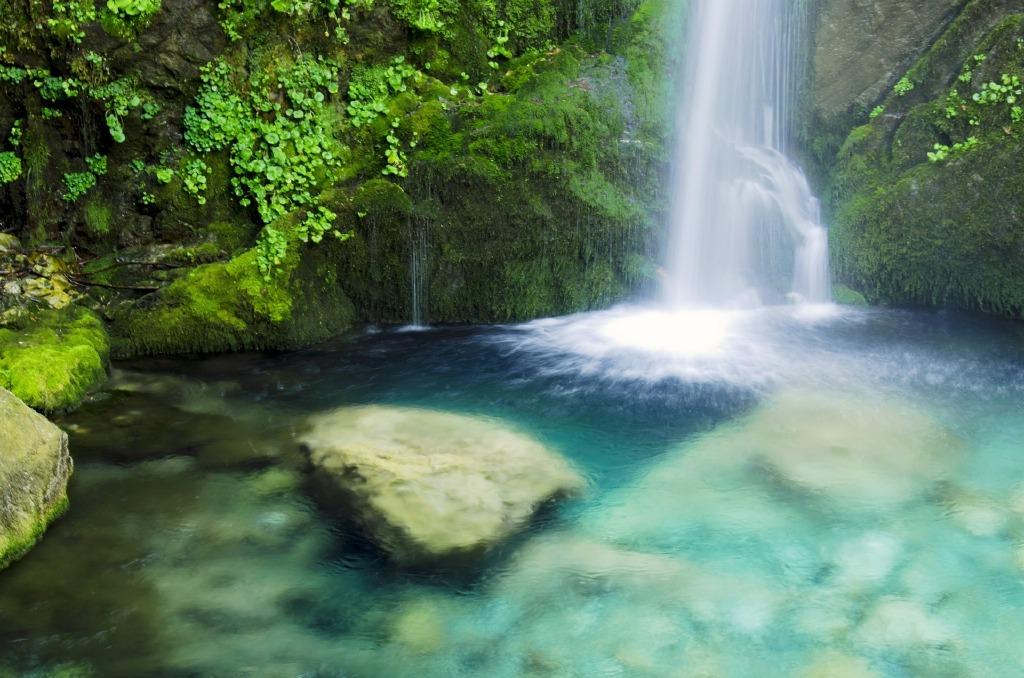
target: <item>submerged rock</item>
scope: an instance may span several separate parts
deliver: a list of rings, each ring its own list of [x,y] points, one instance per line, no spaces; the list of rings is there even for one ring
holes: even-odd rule
[[[901,651],[940,646],[954,641],[957,637],[955,630],[947,621],[933,614],[916,602],[890,596],[881,599],[867,615],[855,634],[856,640],[867,647],[875,650],[882,649],[893,649]]]
[[[566,461],[534,439],[493,420],[414,408],[370,406],[341,409],[315,417],[303,441],[315,470],[327,480],[331,491],[350,505],[355,516],[379,545],[401,563],[428,560],[483,550],[519,530],[543,502],[581,490],[585,481]]]
[[[0,387],[0,569],[25,553],[40,537],[50,522],[64,511],[67,505],[66,487],[73,468],[66,434],[5,390]]]
[[[869,662],[862,658],[843,654],[834,650],[829,650],[821,653],[799,674],[800,678],[878,678],[881,674],[873,670]]]
[[[888,398],[789,391],[781,394],[751,417],[732,442],[743,447],[787,484],[848,504],[883,505],[903,502],[916,496],[927,485],[944,477],[953,468],[960,445],[956,437],[926,414],[907,403]]]

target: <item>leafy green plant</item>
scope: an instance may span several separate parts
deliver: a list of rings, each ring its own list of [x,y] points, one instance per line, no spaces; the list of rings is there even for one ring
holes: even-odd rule
[[[904,96],[914,89],[914,84],[907,76],[903,76],[896,84],[893,89],[897,96]]]
[[[499,68],[498,58],[512,59],[514,55],[508,47],[509,37],[509,29],[504,20],[499,20],[497,32],[493,39],[493,44],[487,52],[488,64],[490,68],[495,69]]]
[[[59,39],[68,41],[76,44],[81,43],[86,34],[81,25],[97,20],[94,0],[53,0],[51,14],[44,23],[51,34]]]
[[[130,112],[142,108],[142,119],[155,115],[159,108],[149,95],[144,93],[139,89],[137,81],[134,77],[122,77],[104,85],[90,89],[89,93],[92,98],[103,103],[106,110],[105,119],[112,139],[118,143],[123,143],[126,139],[123,128],[122,121]]]
[[[322,188],[339,168],[346,149],[334,135],[332,126],[336,119],[330,98],[338,93],[338,64],[322,58],[302,57],[296,63],[279,69],[274,74],[254,73],[246,83],[223,61],[205,67],[195,106],[187,108],[185,119],[185,139],[199,153],[228,150],[232,172],[232,189],[242,206],[253,205],[265,226],[258,248],[261,272],[266,276],[280,264],[287,250],[288,235],[274,224],[285,215],[301,210],[307,210],[307,239],[316,242],[311,237],[326,220],[317,196]],[[205,185],[206,166],[194,165],[195,173],[186,167],[185,181],[195,178],[197,195]]]
[[[442,0],[390,0],[390,5],[395,16],[417,29],[425,32],[436,33],[440,32],[446,27],[446,16],[450,15],[456,8],[442,3]]]
[[[11,146],[16,147],[20,146],[23,132],[22,125],[23,125],[23,121],[19,119],[14,122],[9,133],[8,139]]]
[[[21,176],[22,170],[22,163],[20,158],[13,152],[5,151],[0,153],[0,185],[10,183],[16,180]]]
[[[874,108],[869,114],[869,119],[873,120],[881,116],[885,111],[885,106],[879,105]]]
[[[63,177],[65,185],[65,191],[61,198],[67,202],[74,202],[87,193],[96,183],[96,175],[90,171],[85,172],[65,173]]]
[[[383,175],[391,175],[404,178],[408,176],[408,170],[406,162],[406,155],[401,148],[401,142],[397,134],[400,124],[400,120],[396,118],[391,122],[391,130],[386,137],[388,145],[385,155],[386,163],[382,170]]]
[[[165,167],[159,167],[154,170],[154,175],[159,183],[165,185],[170,183],[173,179],[175,173],[173,168]]]
[[[938,163],[946,160],[953,155],[965,152],[978,146],[980,142],[977,137],[972,136],[967,138],[964,142],[959,142],[950,146],[944,144],[936,143],[933,147],[933,151],[927,154],[928,160],[933,163]]]
[[[161,6],[161,0],[107,0],[106,5],[111,12],[123,18],[149,17],[157,13]]]
[[[351,124],[356,128],[372,123],[378,116],[387,112],[388,102],[393,95],[406,92],[410,81],[420,81],[423,77],[422,73],[405,62],[404,57],[400,56],[393,59],[388,66],[357,69],[353,74],[349,84],[348,93],[349,102],[346,108]]]
[[[257,265],[264,278],[270,278],[275,271],[279,269],[287,253],[287,239],[284,233],[272,226],[268,225],[261,232],[257,241],[256,254]]]
[[[206,202],[205,192],[207,188],[208,177],[210,170],[209,166],[201,159],[194,159],[187,162],[183,170],[183,185],[186,192],[193,196],[200,205],[204,205]]]
[[[96,155],[86,158],[85,162],[90,171],[97,176],[102,176],[106,174],[108,170],[108,166],[107,157],[97,153]]]

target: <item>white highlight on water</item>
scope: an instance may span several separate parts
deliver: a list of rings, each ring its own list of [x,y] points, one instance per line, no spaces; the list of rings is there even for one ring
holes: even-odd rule
[[[667,299],[676,306],[754,307],[780,301],[822,303],[830,300],[827,235],[820,218],[819,205],[800,169],[786,157],[790,109],[798,79],[803,12],[801,4],[787,0],[692,0],[686,64],[689,69],[679,95],[671,213],[671,229],[665,286]]]

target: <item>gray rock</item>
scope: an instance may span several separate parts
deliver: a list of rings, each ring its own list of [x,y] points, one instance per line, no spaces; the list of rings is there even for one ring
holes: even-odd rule
[[[927,50],[963,4],[961,0],[917,0],[913,2],[898,0],[821,0],[819,4],[813,56],[812,103],[815,114],[826,120],[872,105],[902,76],[918,57]]]

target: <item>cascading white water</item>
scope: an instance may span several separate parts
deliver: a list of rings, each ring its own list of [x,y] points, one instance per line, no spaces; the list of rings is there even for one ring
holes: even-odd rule
[[[826,231],[820,223],[820,208],[801,170],[786,157],[790,109],[796,82],[804,3],[792,0],[692,0],[686,81],[680,89],[673,181],[670,244],[665,285],[668,299],[675,305],[748,307],[781,301],[827,302],[830,296]]]

